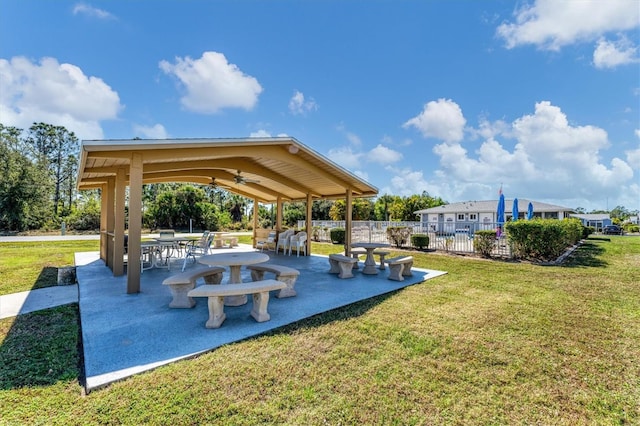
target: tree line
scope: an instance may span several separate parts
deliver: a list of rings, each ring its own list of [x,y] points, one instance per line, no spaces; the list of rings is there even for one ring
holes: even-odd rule
[[[77,202],[75,186],[78,167],[78,157],[79,145],[77,137],[64,127],[41,123],[35,123],[25,132],[21,129],[3,126],[0,122],[0,165],[2,177],[0,184],[0,229],[18,231],[45,228],[56,224],[59,218],[71,215]]]
[[[0,123],[0,231],[55,230],[65,224],[68,229],[83,230],[98,230],[100,226],[100,190],[76,191],[80,143],[75,134],[63,127],[44,123],[35,123],[27,130],[5,126]],[[216,188],[193,184],[164,183],[143,185],[143,226],[149,229],[170,228],[180,230],[222,230],[249,229],[253,224],[253,200]],[[445,200],[424,193],[402,196],[385,194],[375,198],[357,198],[352,201],[353,220],[399,221],[416,221],[415,211],[446,204]],[[315,200],[312,206],[312,220],[345,220],[346,200]],[[283,226],[293,227],[306,216],[306,202],[288,202],[283,206]],[[258,209],[258,227],[271,229],[275,224],[275,205],[260,205]],[[622,207],[617,207],[613,211],[623,217],[630,214]]]
[[[79,157],[79,141],[75,134],[63,127],[44,123],[35,123],[26,130],[0,124],[0,166],[2,173],[0,184],[0,231],[59,230],[64,222],[67,229],[84,230],[98,230],[100,225],[100,190],[77,192],[76,187]],[[206,186],[191,184],[168,183],[143,185],[143,226],[150,229],[169,228],[187,230],[249,229],[253,223],[253,201],[238,195]],[[385,194],[375,199],[353,199],[353,220],[387,220],[408,221],[415,220],[414,211],[446,203],[425,193],[404,197]],[[346,200],[315,200],[312,206],[312,220],[345,220]],[[283,206],[283,225],[292,228],[307,215],[305,202],[288,202]],[[275,205],[260,205],[258,209],[258,222],[260,227],[269,228],[275,226]]]

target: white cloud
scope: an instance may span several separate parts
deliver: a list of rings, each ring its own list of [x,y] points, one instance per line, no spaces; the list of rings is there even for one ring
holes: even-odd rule
[[[317,110],[318,106],[313,98],[305,99],[304,94],[296,90],[289,102],[289,108],[290,112],[294,115],[304,115],[308,112]]]
[[[355,152],[349,147],[340,147],[342,148],[330,149],[327,155],[329,159],[347,169],[352,170],[360,167],[361,161],[363,154],[361,153]]]
[[[391,149],[380,144],[371,150],[367,156],[367,161],[382,164],[388,164],[395,163],[401,160],[403,156],[400,152]]]
[[[360,138],[357,134],[351,132],[347,132],[346,135],[347,138],[352,145],[357,146],[361,146],[362,144],[362,142]]]
[[[593,61],[596,68],[614,68],[618,66],[639,62],[640,60],[637,55],[638,49],[625,37],[623,37],[616,42],[612,42],[602,39],[599,40],[593,55]]]
[[[640,148],[637,148],[637,149],[625,151],[627,163],[634,169],[640,173]],[[640,176],[637,177],[640,178]]]
[[[427,103],[424,107],[423,111],[417,116],[409,120],[403,124],[403,128],[414,127],[421,132],[424,137],[431,137],[441,139],[447,142],[458,142],[462,140],[464,135],[464,128],[466,121],[459,106],[451,100],[440,99],[437,101],[432,101]]]
[[[416,194],[421,194],[424,190],[431,194],[439,192],[440,188],[432,186],[432,184],[426,181],[422,171],[405,168],[406,169],[395,170],[395,176],[392,177],[388,186],[380,189],[379,194],[386,194],[404,196],[408,196]]]
[[[368,181],[369,177],[368,173],[364,172],[366,171],[358,170],[353,171],[354,174],[365,181]]]
[[[532,44],[543,49],[557,51],[564,46],[579,42],[595,40],[608,32],[625,31],[637,27],[640,23],[640,9],[636,0],[590,0],[574,1],[536,0],[531,4],[527,4],[515,12],[515,23],[505,23],[497,27],[497,35],[505,40],[507,48],[513,48],[521,45]]]
[[[143,138],[158,139],[165,139],[170,138],[166,130],[162,124],[156,124],[152,126],[134,125],[133,130],[135,135]]]
[[[509,124],[501,120],[491,122],[487,119],[483,117],[480,121],[478,129],[468,129],[472,135],[479,136],[485,139],[490,139],[497,135],[501,134],[505,134],[509,128]]]
[[[256,79],[243,73],[235,64],[230,64],[222,53],[214,52],[204,52],[200,59],[184,58],[176,57],[176,63],[172,64],[164,60],[159,63],[159,68],[167,74],[175,76],[183,87],[185,92],[181,99],[182,105],[188,110],[199,113],[208,114],[216,113],[225,108],[241,108],[249,111],[254,108],[263,89]]]
[[[634,195],[638,193],[637,179],[640,168],[640,149],[626,151],[626,160],[615,157],[605,162],[601,158],[611,144],[606,131],[595,126],[572,124],[561,109],[547,101],[536,103],[534,113],[524,115],[510,123],[488,123],[480,119],[480,130],[475,130],[475,134],[487,136],[474,152],[467,151],[459,142],[444,142],[433,146],[433,153],[439,158],[439,168],[434,174],[434,178],[428,182],[400,173],[392,179],[391,189],[400,192],[407,186],[413,194],[425,191],[449,201],[495,199],[497,188],[503,183],[507,197],[518,197],[550,202],[573,207],[581,206],[603,208],[606,200],[617,200],[617,204],[635,208],[638,202]]]
[[[3,124],[26,129],[36,122],[44,122],[50,124],[63,126],[74,133],[81,139],[99,139],[104,137],[99,121],[115,119],[122,108],[118,94],[100,78],[85,75],[79,67],[66,63],[61,64],[54,58],[43,58],[38,65],[23,57],[15,57],[10,60],[0,59],[0,114]]]
[[[85,15],[90,17],[94,17],[100,19],[117,19],[114,15],[107,11],[82,3],[77,3],[73,8],[73,14],[76,15],[80,14],[81,15]]]
[[[261,129],[253,133],[252,131],[249,136],[249,137],[264,138],[271,137],[271,134],[267,131],[263,129]]]
[[[340,124],[337,128],[338,131],[344,134],[347,139],[352,146],[356,147],[360,147],[362,144],[360,137],[356,134],[348,130],[344,124]]]

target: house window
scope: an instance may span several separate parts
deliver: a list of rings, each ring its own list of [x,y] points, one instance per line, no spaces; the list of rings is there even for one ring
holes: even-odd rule
[[[472,221],[477,221],[477,214],[471,213],[469,216],[469,220]]]
[[[458,214],[457,216],[457,220],[460,221],[464,221],[465,219],[465,215],[463,214]]]

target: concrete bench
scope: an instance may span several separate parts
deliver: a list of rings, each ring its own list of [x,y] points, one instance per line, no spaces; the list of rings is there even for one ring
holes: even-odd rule
[[[353,269],[359,269],[359,256],[362,255],[366,255],[366,250],[363,248],[355,248],[351,249],[351,256],[358,261],[353,265]]]
[[[264,322],[270,320],[270,316],[267,311],[267,307],[269,299],[269,292],[273,290],[279,290],[285,288],[286,284],[280,281],[271,279],[262,281],[246,282],[237,284],[207,285],[199,286],[188,292],[188,297],[207,297],[208,301],[209,317],[205,325],[206,328],[219,328],[227,317],[224,311],[224,296],[235,296],[252,294],[253,296],[251,315],[257,322]]]
[[[339,254],[330,254],[329,257],[330,269],[329,273],[338,273],[339,278],[343,279],[353,277],[352,269],[356,263],[357,265],[358,259]]]
[[[413,256],[399,256],[387,260],[387,264],[390,271],[388,279],[399,281],[403,281],[405,276],[412,276]]]
[[[172,308],[191,308],[195,305],[195,301],[186,295],[189,291],[195,288],[196,279],[204,278],[206,284],[219,284],[222,279],[222,274],[226,269],[222,267],[212,267],[205,266],[195,269],[173,275],[167,278],[163,281],[163,285],[169,285],[173,298],[169,305]]]
[[[260,281],[264,279],[265,272],[274,273],[276,280],[286,283],[286,287],[280,290],[276,295],[276,297],[281,298],[292,297],[298,295],[294,289],[295,284],[300,272],[296,269],[285,266],[273,264],[255,264],[253,265],[248,265],[246,268],[251,271],[251,276],[253,281]]]
[[[380,259],[380,264],[379,269],[381,270],[385,270],[385,257],[390,254],[390,252],[381,250],[377,250],[373,251],[373,253],[374,255],[378,255]]]

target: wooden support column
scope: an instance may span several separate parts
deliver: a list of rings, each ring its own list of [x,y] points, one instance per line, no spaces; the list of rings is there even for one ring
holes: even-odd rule
[[[128,229],[129,233],[128,250],[127,279],[127,293],[131,294],[140,292],[141,264],[141,238],[142,216],[142,196],[143,174],[143,158],[141,153],[133,152],[131,158],[129,176],[129,206]]]
[[[278,232],[282,231],[283,210],[283,204],[282,199],[279,195],[277,198],[276,215],[276,229]]]
[[[311,254],[311,242],[313,233],[312,218],[312,207],[313,199],[312,195],[308,192],[306,203],[306,225],[307,239],[305,243],[306,245],[306,254],[309,255]]]
[[[122,276],[124,273],[124,238],[125,216],[125,193],[126,189],[125,174],[125,169],[119,168],[116,173],[115,186],[115,206],[114,229],[113,267],[113,276]]]
[[[108,216],[107,197],[106,193],[107,191],[107,183],[101,185],[100,192],[100,200],[101,204],[100,215],[100,259],[104,261],[107,265],[108,253],[108,241],[107,214]]]
[[[346,194],[345,220],[345,255],[350,256],[351,245],[352,239],[352,220],[353,212],[352,199],[352,189],[347,189]]]
[[[258,238],[257,232],[259,220],[258,221],[259,211],[259,204],[258,199],[254,198],[253,201],[253,239],[252,239],[254,249],[256,246],[256,241],[257,243],[259,236]]]
[[[101,195],[103,199],[102,204],[104,209],[101,213],[106,215],[106,232],[105,236],[106,244],[106,256],[105,263],[113,271],[113,266],[114,252],[113,254],[114,245],[113,236],[114,238],[115,215],[115,178],[111,177],[107,179],[106,192]]]

